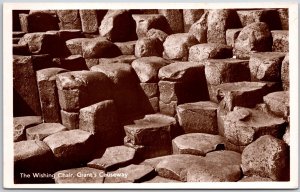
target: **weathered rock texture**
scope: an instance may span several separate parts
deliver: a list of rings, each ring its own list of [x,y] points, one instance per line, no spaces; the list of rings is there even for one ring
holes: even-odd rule
[[[105,6],[100,9],[26,10],[12,10],[13,30],[11,38],[13,58],[13,128],[3,127],[13,130],[14,152],[14,180],[16,184],[23,183],[143,183],[208,182],[289,181],[289,148],[294,149],[295,126],[290,124],[290,117],[294,112],[290,112],[290,90],[289,65],[289,9],[285,8],[209,9],[196,5],[190,9],[162,9],[128,9],[124,7],[107,10]],[[37,172],[46,173],[46,178],[33,178],[32,174]],[[20,173],[31,174],[31,178],[21,178]],[[6,104],[4,102],[4,110],[8,112]]]

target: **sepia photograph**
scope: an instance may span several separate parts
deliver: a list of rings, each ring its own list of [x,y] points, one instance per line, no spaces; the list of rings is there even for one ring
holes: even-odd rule
[[[3,70],[4,80],[4,183],[6,188],[77,188],[77,184],[82,188],[239,188],[298,188],[298,182],[298,43],[298,5],[294,3],[241,4],[207,4],[125,3],[99,3],[58,4],[36,4],[16,3],[4,4],[4,56]]]

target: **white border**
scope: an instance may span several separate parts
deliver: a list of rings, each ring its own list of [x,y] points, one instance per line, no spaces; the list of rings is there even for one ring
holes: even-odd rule
[[[273,3],[268,2],[246,3],[168,3],[143,3],[129,2],[127,3],[4,3],[3,6],[3,93],[3,119],[4,123],[3,130],[4,161],[3,170],[4,175],[3,182],[5,188],[44,188],[69,189],[73,188],[80,189],[126,189],[130,188],[135,189],[163,189],[209,189],[271,189],[298,188],[298,95],[298,3],[277,2]],[[204,8],[206,9],[237,8],[289,8],[289,37],[290,81],[290,107],[291,115],[290,119],[291,125],[290,132],[291,138],[290,140],[291,178],[290,182],[224,182],[220,183],[216,182],[186,183],[157,183],[153,184],[149,183],[135,184],[122,183],[120,184],[13,184],[13,177],[13,126],[12,103],[13,105],[12,76],[12,45],[11,41],[12,33],[12,10],[29,9],[38,9],[42,10],[49,9],[123,9],[125,8],[130,9],[198,9]]]

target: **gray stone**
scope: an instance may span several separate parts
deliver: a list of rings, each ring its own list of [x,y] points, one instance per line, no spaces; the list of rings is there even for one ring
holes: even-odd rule
[[[164,16],[160,14],[134,14],[132,16],[136,23],[136,31],[138,38],[142,38],[147,36],[147,32],[152,29],[157,29],[169,34],[171,33],[171,29],[168,23],[168,22]]]
[[[35,72],[34,70],[32,58],[29,56],[13,56],[13,83],[14,95],[13,99],[14,107],[14,116],[30,116],[41,115],[41,110],[39,98]]]
[[[158,56],[162,56],[163,48],[162,42],[157,38],[151,38],[145,37],[137,40],[135,47],[135,56],[140,58],[141,57]]]
[[[26,33],[28,33],[29,29],[28,31],[28,14],[22,13],[20,13],[19,16],[19,18],[21,30],[22,31]]]
[[[288,91],[290,87],[289,72],[289,54],[287,54],[282,62],[281,71],[281,78],[283,90]]]
[[[152,175],[154,173],[154,169],[150,166],[146,165],[135,165],[133,164],[126,167],[122,168],[121,168],[113,172],[108,172],[107,175],[108,175],[105,179],[104,183],[138,183],[144,180],[148,177]],[[109,177],[109,175],[114,175],[112,174],[116,174],[121,175],[118,177]]]
[[[274,30],[272,31],[271,32],[273,41],[272,50],[272,51],[277,52],[289,52],[289,31],[287,30]]]
[[[84,58],[107,58],[119,56],[121,53],[116,45],[102,37],[98,37],[96,38],[92,38],[88,40],[84,41],[82,41],[82,53]]]
[[[243,28],[239,28],[237,29],[227,29],[226,32],[226,44],[232,47],[234,47],[235,43],[236,40],[238,36],[242,29]]]
[[[251,79],[254,81],[273,81],[277,82],[281,80],[281,74],[280,76],[282,62],[285,56],[285,53],[275,52],[264,52],[262,53],[255,53],[250,56],[249,65],[250,70],[251,74]]]
[[[86,63],[84,58],[80,55],[70,55],[70,56],[63,58],[53,58],[53,62],[57,67],[72,71],[84,70],[88,70],[88,67]]]
[[[79,10],[58,10],[56,11],[59,21],[60,21],[59,25],[60,29],[66,30],[71,29],[77,29],[81,30],[81,22],[79,12]]]
[[[239,165],[225,165],[221,162],[222,163],[215,162],[211,162],[207,160],[204,160],[204,161],[193,164],[195,165],[190,166],[188,170],[187,171],[187,182],[231,182],[238,181],[242,175]]]
[[[75,112],[69,112],[62,110],[60,111],[61,115],[62,125],[64,125],[67,129],[71,130],[74,129],[78,129],[79,127],[79,113]]]
[[[189,32],[190,29],[193,24],[199,20],[204,13],[204,10],[202,9],[183,9],[183,16],[184,28],[184,32]]]
[[[19,142],[17,141],[25,140],[26,138],[25,132],[27,128],[40,124],[43,122],[41,116],[24,116],[20,117],[14,117],[13,120],[14,131],[13,129],[14,142]]]
[[[62,109],[69,112],[78,112],[80,108],[85,107],[103,100],[112,98],[112,84],[109,78],[104,74],[100,72],[88,71],[75,71],[71,72],[68,72],[56,75],[56,82],[58,90],[59,102]]]
[[[121,134],[121,127],[118,120],[117,111],[113,100],[105,100],[87,107],[81,108],[79,115],[79,129],[89,132],[94,135],[94,138],[103,146],[110,146],[117,143],[119,143],[123,140],[120,138]]]
[[[178,34],[173,34],[168,36],[163,44],[164,50],[163,57],[169,59],[180,60],[185,61],[188,59],[189,49],[194,45],[198,43],[197,39],[192,35],[188,33],[176,33]]]
[[[54,164],[55,163],[53,155],[50,149],[45,143],[45,142],[37,140],[27,140],[29,141],[25,141],[15,142],[13,145],[14,171],[15,175],[15,179],[19,178],[21,182],[27,178],[23,178],[19,175],[22,173],[47,173],[51,173],[55,167]],[[34,181],[34,177],[29,180]]]
[[[239,107],[235,107],[233,111],[228,113],[225,119],[224,126],[224,136],[232,143],[236,145],[247,145],[251,143],[258,138],[263,135],[271,135],[275,137],[279,137],[285,128],[285,123],[284,119],[276,117],[264,112],[257,110]]]
[[[159,9],[158,12],[163,15],[164,15],[169,24],[170,27],[173,33],[180,33],[184,32],[183,14],[182,10],[176,9]]]
[[[218,134],[217,117],[217,109],[218,105],[212,102],[208,101],[201,101],[203,102],[187,103],[178,106],[177,109],[177,115],[179,124],[183,129],[186,133],[201,133]]]
[[[149,57],[145,57],[137,59],[132,62],[132,66],[139,78],[141,83],[145,83],[158,82],[158,73],[160,68],[169,64],[170,63],[169,61],[159,57],[153,56]]]
[[[199,42],[200,43],[207,43],[207,19],[208,11],[205,11],[204,13],[198,21],[193,24],[192,25],[189,30],[189,33],[193,35]]]
[[[197,62],[201,61],[205,59],[220,59],[231,58],[232,56],[232,47],[223,44],[213,43],[206,43],[204,44],[198,44],[191,47],[190,47],[189,51],[189,55],[188,60],[190,61]]]
[[[179,154],[177,155],[173,155],[165,156],[157,165],[155,169],[159,176],[166,178],[184,182],[187,181],[186,176],[188,168],[192,165],[200,161],[201,162],[203,161],[203,157],[199,156],[192,155],[186,154]]]
[[[290,115],[290,100],[289,91],[280,91],[276,92],[270,93],[263,98],[263,99],[265,103],[266,103],[269,110],[276,115],[286,118]]]
[[[143,183],[181,183],[180,181],[169,179],[158,176],[155,177]]]
[[[204,78],[204,64],[199,62],[175,62],[163,67],[159,70],[158,76],[160,80],[169,81],[187,82],[191,82],[197,80],[199,80],[199,75],[203,75]]]
[[[85,33],[93,33],[98,32],[98,27],[99,25],[97,15],[97,10],[88,10],[80,9],[79,12],[80,17],[81,21],[82,31]]]
[[[82,42],[90,40],[87,38],[73,38],[75,39],[70,39],[66,41],[66,44],[67,48],[72,55],[82,55]]]
[[[105,176],[105,172],[101,170],[96,169],[87,167],[82,167],[80,168],[76,168],[64,170],[61,170],[54,173],[54,179],[56,184],[76,184],[95,183],[100,184],[98,183],[103,183]]]
[[[136,41],[130,41],[126,42],[116,42],[115,44],[119,49],[120,50],[122,55],[134,55],[135,51],[135,49]]]
[[[184,93],[183,84],[180,82],[161,81],[159,81],[158,85],[159,87],[160,97],[160,101],[165,103],[167,104],[173,101],[180,103],[183,103],[184,101],[183,97]]]
[[[129,11],[125,10],[108,10],[108,11],[102,20],[99,28],[99,32],[101,36],[106,37],[111,41],[116,42],[121,42],[133,40],[136,38],[135,29],[135,22],[131,15]]]
[[[235,42],[234,49],[234,54],[237,58],[244,59],[248,59],[251,53],[256,52],[262,52],[271,51],[272,49],[272,38],[271,33],[267,24],[263,22],[255,22],[253,23],[248,25],[242,29],[237,38]]]
[[[158,84],[156,83],[140,83],[140,86],[145,94],[149,99],[154,97],[158,96]]]
[[[55,133],[56,133],[67,130],[66,127],[58,123],[43,123],[26,129],[26,134],[27,140],[42,140],[46,137]]]
[[[281,24],[280,20],[279,15],[276,9],[258,9],[250,10],[252,9],[248,10],[238,10],[237,13],[241,22],[241,25],[244,27],[253,23],[258,22],[264,22],[268,25],[271,30],[277,29],[281,29]]]
[[[93,151],[92,135],[89,132],[81,130],[75,129],[76,130],[63,131],[53,134],[45,138],[43,141],[49,146],[53,153],[56,159],[63,164],[65,164],[69,166],[72,165],[85,162],[91,157],[89,157]]]
[[[283,139],[286,144],[290,146],[290,127],[288,126],[285,131],[284,136],[283,134]]]
[[[195,155],[204,156],[208,153],[217,149],[224,146],[224,138],[218,135],[214,135],[202,133],[190,133],[179,136],[172,140],[173,149],[173,153],[176,154],[188,154]]]
[[[237,182],[273,182],[273,180],[269,178],[257,176],[255,175],[251,176],[245,176],[240,180]]]
[[[257,175],[261,177],[267,177],[272,179],[276,181],[289,180],[289,170],[288,165],[289,161],[288,148],[287,144],[283,141],[268,135],[261,137],[254,142],[247,146],[244,150],[242,154],[242,168],[244,175],[248,176]]]
[[[232,28],[236,28],[238,25],[238,19],[236,14],[234,10],[226,9],[210,9],[208,13],[207,20],[207,42],[210,43],[215,43],[226,44],[226,30]]]
[[[42,32],[38,32],[34,33],[28,33],[23,36],[18,43],[20,45],[24,45],[28,44],[29,50],[32,54],[45,54],[60,55],[61,53],[61,49],[60,45],[61,43],[57,35],[49,34]]]
[[[215,89],[217,94],[215,98],[219,101],[223,100],[222,104],[227,110],[232,111],[235,106],[248,107],[254,107],[257,103],[261,103],[262,102],[262,98],[265,93],[266,85],[266,83],[257,82],[253,82],[241,81],[243,82],[226,83],[218,85]]]
[[[281,24],[283,30],[289,30],[289,12],[287,8],[281,8],[283,9],[279,9],[277,10],[280,18]]]
[[[162,31],[158,29],[152,29],[154,28],[150,29],[146,34],[146,37],[150,38],[154,38],[158,39],[163,43],[167,37],[169,35],[163,31]]]
[[[178,106],[178,102],[176,101],[172,101],[169,103],[165,103],[161,101],[159,101],[159,109],[161,114],[162,112],[162,114],[174,117],[176,114],[176,107]]]
[[[218,164],[229,165],[241,165],[241,154],[237,152],[228,150],[222,150],[220,151],[215,151],[207,153],[205,157],[206,160],[213,163],[214,162]]]
[[[43,115],[43,119],[45,123],[57,123],[61,122],[60,108],[59,103],[57,92],[56,83],[56,75],[60,73],[66,72],[66,70],[59,68],[46,68],[48,69],[43,69],[36,72],[37,78],[37,83],[39,92],[39,96],[40,100],[42,113]]]
[[[243,81],[250,81],[250,76],[249,61],[245,60],[233,59],[229,58],[231,59],[210,59],[206,61],[205,62],[205,73],[207,84],[212,85],[218,85],[224,83],[236,82]]]
[[[127,164],[133,160],[135,156],[136,150],[132,148],[124,146],[113,146],[115,147],[110,147],[105,150],[105,152],[101,158],[95,159],[88,163],[88,167],[97,168],[97,169],[106,170],[118,167],[122,167],[122,166]]]

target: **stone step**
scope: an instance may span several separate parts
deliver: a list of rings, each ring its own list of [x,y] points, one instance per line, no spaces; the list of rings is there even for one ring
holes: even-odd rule
[[[219,149],[224,149],[224,146],[225,142],[224,138],[218,135],[214,135],[202,133],[187,133],[189,134],[184,134],[179,136],[172,140],[173,152],[173,154],[188,154],[195,155],[204,156],[208,153]]]
[[[42,123],[43,121],[41,116],[24,116],[20,117],[14,117],[13,120],[13,124],[14,128],[13,132],[14,138],[14,142],[23,141],[21,140],[26,140],[26,129],[28,128]]]
[[[53,134],[58,133],[62,131],[66,131],[67,129],[67,128],[59,123],[43,123],[26,129],[26,134],[27,140],[42,140],[48,136]]]

